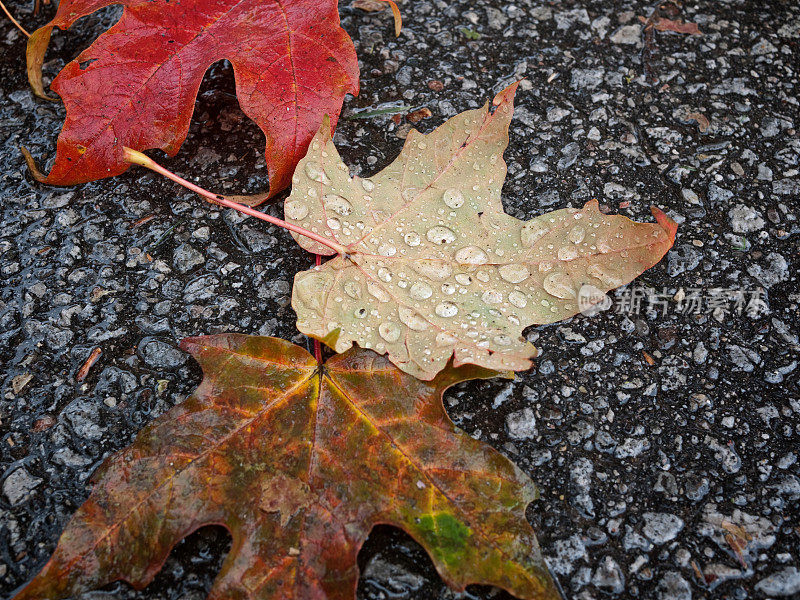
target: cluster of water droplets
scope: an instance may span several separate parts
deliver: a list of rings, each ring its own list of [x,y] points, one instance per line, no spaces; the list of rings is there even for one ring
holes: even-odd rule
[[[375,183],[368,179],[354,179],[336,153],[330,141],[324,144],[315,139],[310,146],[309,153],[293,176],[292,193],[284,204],[284,216],[289,221],[341,244],[349,245],[356,242],[372,231],[377,213],[368,210],[373,200],[371,194],[375,189]]]

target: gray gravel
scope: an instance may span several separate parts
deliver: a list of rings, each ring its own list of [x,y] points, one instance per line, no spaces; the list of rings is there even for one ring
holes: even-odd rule
[[[529,331],[528,338],[543,350],[535,368],[513,381],[463,383],[444,399],[451,417],[463,430],[501,450],[539,483],[543,497],[528,510],[551,566],[569,598],[785,598],[800,595],[800,389],[798,374],[800,155],[798,90],[800,10],[794,2],[685,2],[678,15],[666,4],[662,15],[698,23],[702,37],[646,30],[638,16],[648,17],[655,6],[631,1],[419,1],[403,3],[405,30],[395,41],[387,15],[366,14],[342,4],[343,24],[356,40],[362,75],[362,95],[345,101],[345,118],[360,109],[403,105],[429,108],[433,116],[415,125],[425,132],[460,111],[478,106],[506,84],[524,76],[512,125],[504,199],[508,213],[521,218],[596,198],[610,210],[649,221],[649,203],[658,204],[681,224],[677,243],[665,261],[613,296],[612,310]],[[66,521],[90,491],[87,479],[104,457],[129,443],[142,426],[188,395],[201,378],[197,366],[176,348],[183,336],[230,331],[275,335],[301,343],[289,305],[292,275],[312,262],[284,231],[216,210],[172,185],[140,170],[106,181],[63,189],[33,183],[16,148],[23,142],[48,168],[64,107],[35,100],[24,83],[22,36],[0,20],[0,185],[2,189],[0,236],[0,361],[3,367],[0,407],[0,589],[6,594],[30,578],[49,556]],[[253,194],[266,184],[261,134],[236,107],[231,69],[222,62],[213,67],[201,91],[189,139],[177,157],[164,163],[216,191]],[[361,554],[360,598],[451,598],[423,552],[404,534],[383,526],[374,532]],[[202,599],[229,544],[224,533],[210,527],[181,543],[153,584],[141,593],[117,583],[102,597]],[[335,140],[354,172],[371,174],[395,157],[411,124],[386,117],[342,121]],[[56,33],[44,67],[50,77],[119,14],[110,9],[81,21],[71,34]],[[11,1],[9,8],[30,28],[45,21],[30,15],[31,2]],[[96,346],[103,353],[82,383],[76,372]],[[488,588],[469,588],[468,598],[507,597]]]

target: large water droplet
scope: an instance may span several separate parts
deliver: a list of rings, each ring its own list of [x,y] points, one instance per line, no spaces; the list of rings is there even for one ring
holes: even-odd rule
[[[560,260],[567,261],[573,260],[577,258],[579,253],[577,248],[573,246],[563,246],[557,251],[557,255]]]
[[[485,264],[488,260],[487,254],[479,248],[475,246],[467,246],[456,251],[454,257],[457,262],[464,264],[480,265]]]
[[[420,236],[415,232],[410,232],[404,235],[404,239],[405,243],[409,246],[414,247],[419,245],[421,240]]]
[[[457,342],[457,338],[454,336],[446,332],[441,332],[437,334],[435,339],[437,346],[444,347],[453,345]]]
[[[598,250],[602,253],[608,253],[613,250],[612,246],[609,244],[607,239],[602,239],[597,242],[597,246]]]
[[[529,277],[530,272],[526,265],[522,264],[507,264],[499,267],[498,271],[502,279],[513,284],[520,283]]]
[[[377,271],[378,278],[387,283],[392,280],[392,275],[389,269],[384,267],[380,267]]]
[[[442,284],[441,289],[443,293],[447,295],[451,295],[455,293],[457,288],[456,289],[456,285],[450,282],[446,282]]]
[[[469,274],[459,273],[455,275],[456,281],[460,284],[466,286],[471,284],[473,280]]]
[[[322,168],[315,164],[308,161],[305,166],[305,170],[308,177],[312,180],[317,182],[326,183],[330,183],[330,182]]]
[[[395,255],[397,251],[396,247],[392,243],[388,242],[385,242],[379,246],[378,250],[378,254],[382,256],[390,257]]]
[[[332,230],[336,231],[340,229],[341,227],[341,223],[339,219],[333,218],[329,218],[326,222],[328,227]]]
[[[502,293],[496,290],[486,290],[482,295],[482,301],[488,304],[498,304],[502,302],[503,298]]]
[[[344,290],[346,294],[352,298],[356,299],[360,299],[362,294],[362,288],[360,284],[354,281],[349,281],[344,284]]]
[[[597,264],[590,264],[587,269],[587,274],[598,279],[602,279],[604,274],[603,269]]]
[[[414,310],[404,306],[400,306],[398,309],[398,315],[400,320],[410,329],[416,331],[422,331],[428,329],[428,322]]]
[[[330,211],[342,216],[347,216],[351,214],[353,209],[352,204],[347,199],[335,194],[326,194],[323,199],[323,203],[326,211]]]
[[[525,295],[521,292],[517,290],[513,290],[515,291],[510,292],[508,296],[509,302],[513,305],[519,308],[524,308],[527,304],[527,299]]]
[[[368,314],[368,313],[367,309],[363,307],[358,307],[354,312],[354,316],[357,318],[361,319],[365,318]]]
[[[286,218],[294,220],[301,220],[306,217],[309,211],[308,205],[304,201],[297,199],[289,200],[284,204],[284,213]]]
[[[586,231],[584,227],[580,225],[576,225],[569,232],[568,236],[571,242],[577,244],[583,241],[585,237]]]
[[[462,194],[459,190],[455,189],[449,189],[444,192],[443,199],[444,203],[449,207],[453,209],[460,208],[464,203],[464,199]]]
[[[375,188],[374,184],[371,180],[367,179],[361,179],[361,184],[363,188],[366,192],[371,192]]]
[[[443,302],[438,304],[435,308],[435,312],[439,317],[447,318],[455,316],[458,312],[458,307],[454,303],[450,302]]]
[[[413,298],[419,300],[424,300],[430,297],[433,293],[431,286],[424,282],[419,281],[413,284],[409,291],[409,295]]]
[[[334,276],[330,273],[313,272],[299,275],[295,283],[295,289],[299,297],[306,305],[315,310],[320,311],[325,300]]]
[[[423,259],[413,263],[413,267],[416,272],[431,279],[438,280],[443,280],[450,276],[452,269],[449,264],[443,261],[432,259]]]
[[[376,283],[371,281],[367,283],[367,290],[370,294],[381,302],[388,302],[390,299],[390,295],[381,287]]]
[[[590,276],[600,280],[605,287],[610,288],[618,287],[623,284],[623,279],[615,272],[605,269],[599,265],[593,264],[588,267],[587,272]]]
[[[452,243],[455,239],[456,236],[452,230],[444,226],[436,226],[429,229],[426,234],[427,239],[431,242],[437,244],[445,244]]]
[[[520,235],[522,245],[525,247],[531,247],[535,242],[549,231],[548,227],[540,222],[535,220],[534,220],[527,223],[522,227]]]
[[[555,272],[546,276],[543,280],[543,287],[548,293],[556,297],[564,299],[577,297],[571,278],[566,274],[562,272]]]
[[[502,334],[498,334],[493,337],[494,343],[501,346],[507,346],[512,343],[512,339],[508,335]]]
[[[392,343],[398,340],[401,333],[401,329],[399,325],[393,322],[389,321],[380,324],[378,330],[381,337],[387,342]]]

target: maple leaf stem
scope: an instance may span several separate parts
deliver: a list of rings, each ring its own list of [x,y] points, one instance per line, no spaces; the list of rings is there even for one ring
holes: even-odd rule
[[[316,338],[314,338],[314,354],[318,364],[321,367],[323,363],[322,358],[321,342]],[[321,255],[315,253],[315,265],[318,266],[322,265]]]
[[[1,0],[0,2],[0,8],[5,14],[8,18],[26,37],[30,38],[31,34],[24,28],[21,25],[13,16],[5,6]]]
[[[229,208],[307,237],[333,250],[339,254],[344,255],[348,253],[347,248],[318,234],[273,216],[264,213],[204,189],[194,184],[163,167],[142,153],[125,147],[125,160],[130,163],[145,167],[204,197],[213,203]]]

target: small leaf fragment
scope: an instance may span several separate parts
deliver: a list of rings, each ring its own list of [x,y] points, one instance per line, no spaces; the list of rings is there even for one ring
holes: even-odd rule
[[[463,36],[469,40],[474,41],[481,39],[482,35],[478,32],[468,27],[463,26],[459,27],[459,31]]]
[[[661,17],[655,22],[655,28],[659,31],[669,31],[682,34],[697,35],[703,35],[696,22],[685,22],[678,20],[672,20]]]

